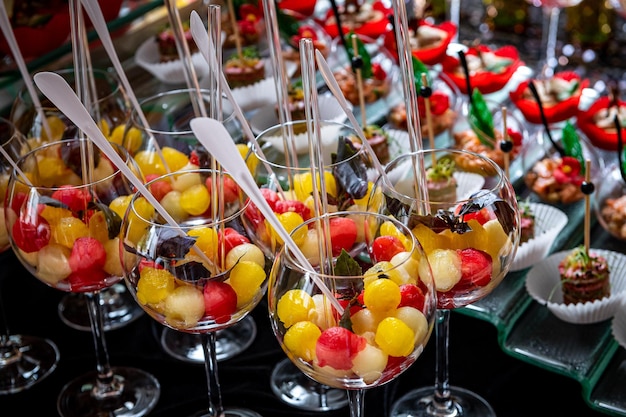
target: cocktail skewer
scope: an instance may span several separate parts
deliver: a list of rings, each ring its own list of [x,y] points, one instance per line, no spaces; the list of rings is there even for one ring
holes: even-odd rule
[[[142,110],[138,100],[123,68],[114,46],[101,9],[97,0],[81,0],[84,9],[88,15],[104,48],[108,55],[129,99],[130,102],[139,118],[141,124],[146,132],[151,132],[149,124]],[[167,162],[162,153],[161,147],[151,134],[149,140],[151,140],[166,172],[170,172]]]
[[[367,127],[367,118],[364,95],[363,89],[363,85],[362,68],[363,62],[362,58],[359,53],[358,48],[358,38],[356,34],[352,33],[350,38],[353,52],[353,56],[351,58],[351,65],[356,77],[356,83],[359,101],[359,106],[361,114],[361,123],[364,128]]]
[[[50,72],[39,72],[34,78],[37,85],[44,94],[99,148],[124,175],[142,195],[172,227],[183,233],[178,224],[146,187],[143,183],[127,166],[98,127],[94,120],[73,90],[60,75]],[[195,253],[208,265],[214,265],[213,261],[209,260],[205,253],[194,245]]]
[[[591,163],[588,158],[585,162],[585,179],[581,186],[581,190],[585,196],[584,231],[584,244],[585,252],[589,255],[590,243],[590,232],[591,218],[590,199],[590,195],[594,192],[595,188],[594,184],[591,181],[591,175],[590,171]]]
[[[51,130],[47,119],[45,115],[31,76],[25,63],[25,60],[18,45],[8,17],[6,7],[4,2],[0,2],[0,28],[11,50],[15,62],[19,70],[26,88],[33,101],[37,113],[42,122],[43,128],[48,138],[52,138]]]
[[[230,135],[222,124],[214,119],[208,118],[196,118],[190,122],[193,131],[198,139],[231,175],[246,194],[254,203],[283,240],[285,244],[304,268],[310,271],[314,271],[313,267],[281,223],[261,193],[252,175],[236,151],[236,147]],[[312,274],[308,277],[314,280],[329,301],[341,315],[344,310],[326,284],[316,278],[316,274]]]
[[[503,106],[501,109],[502,115],[503,124],[502,129],[502,134],[503,138],[500,147],[504,154],[504,171],[507,178],[510,178],[509,172],[510,160],[510,151],[512,148],[510,139],[508,135],[507,120],[507,108]]]

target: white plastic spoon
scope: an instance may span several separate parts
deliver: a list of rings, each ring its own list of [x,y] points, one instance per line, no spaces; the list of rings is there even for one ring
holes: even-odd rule
[[[222,123],[214,119],[203,117],[192,119],[190,125],[196,137],[210,153],[229,173],[246,194],[254,203],[284,241],[286,245],[306,270],[314,272],[314,269],[279,220],[261,193],[253,177],[250,173],[243,159],[238,152],[232,138]],[[341,315],[343,309],[336,299],[333,293],[319,278],[316,273],[311,273],[311,277]]]
[[[373,157],[372,159],[376,169],[380,175],[385,175],[384,169],[373,150],[360,125],[353,113],[338,84],[328,64],[320,51],[316,49],[316,61],[320,70],[321,74],[325,81],[328,87],[335,97],[347,116],[357,133],[363,145]]]
[[[39,88],[51,101],[61,111],[96,144],[99,148],[149,202],[167,222],[171,226],[177,229],[181,234],[185,234],[177,223],[134,173],[130,169],[118,154],[103,134],[91,116],[74,91],[60,75],[50,72],[40,72],[34,76],[34,81]],[[195,252],[209,265],[213,264],[203,252],[194,245]]]

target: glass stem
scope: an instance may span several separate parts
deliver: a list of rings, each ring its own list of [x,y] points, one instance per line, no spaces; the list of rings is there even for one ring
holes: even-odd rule
[[[11,341],[11,335],[3,304],[1,299],[0,300],[0,367],[5,366],[19,359],[21,355],[20,352]],[[0,298],[2,293],[0,288]]]
[[[348,398],[350,413],[350,417],[364,417],[364,403],[365,389],[355,389],[353,390],[348,390]]]
[[[108,350],[106,344],[104,329],[103,315],[101,305],[101,295],[100,291],[91,292],[85,293],[91,326],[95,349],[97,368],[97,383],[94,387],[91,394],[101,399],[107,397],[119,395],[123,388],[123,381],[116,379],[109,362]]]
[[[449,309],[437,309],[435,326],[436,346],[436,373],[434,397],[432,407],[436,410],[434,415],[441,416],[451,416],[456,414],[456,409],[450,394],[448,353],[449,339],[449,322],[451,313]]]
[[[207,381],[209,405],[207,417],[215,417],[222,416],[224,410],[222,403],[221,392],[218,375],[218,364],[216,350],[216,332],[210,332],[201,334],[205,360],[205,366]]]

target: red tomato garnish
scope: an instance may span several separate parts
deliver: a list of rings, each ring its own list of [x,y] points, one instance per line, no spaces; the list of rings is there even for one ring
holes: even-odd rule
[[[206,282],[203,292],[205,307],[205,314],[213,319],[216,323],[221,324],[228,322],[235,311],[237,307],[237,295],[233,288],[225,282],[213,281]]]

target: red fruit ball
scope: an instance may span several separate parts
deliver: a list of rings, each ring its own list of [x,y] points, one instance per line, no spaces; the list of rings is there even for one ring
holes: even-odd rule
[[[489,254],[480,250],[472,248],[461,249],[456,251],[460,255],[461,261],[461,267],[462,275],[461,282],[470,283],[476,286],[485,286],[492,280],[492,260]]]
[[[350,250],[356,241],[357,235],[357,230],[355,221],[350,218],[338,217],[333,217],[329,219],[329,225],[332,250],[334,256],[338,256],[341,252],[342,249]]]
[[[80,188],[70,185],[64,185],[52,193],[51,198],[59,201],[67,206],[71,211],[76,212],[87,210],[87,205],[91,200],[92,198],[88,190],[84,188]]]
[[[240,194],[238,185],[231,177],[225,176],[223,178],[223,187],[224,203],[233,203],[237,201]],[[205,184],[210,194],[212,193],[213,187],[213,177],[208,177],[205,182]]]
[[[211,318],[217,323],[220,324],[228,322],[235,311],[237,307],[237,295],[233,288],[226,283],[217,281],[209,281],[205,286],[203,292],[205,307],[205,314]]]
[[[401,301],[398,307],[404,307],[406,306],[415,308],[421,311],[423,311],[425,300],[425,296],[423,292],[417,285],[413,284],[404,284],[400,286],[401,297]]]
[[[367,343],[366,339],[353,333],[347,329],[342,327],[333,327],[324,330],[318,339],[316,347],[316,355],[320,366],[329,366],[336,369],[343,370],[348,370],[352,368],[352,359],[365,347]]]
[[[406,251],[403,244],[398,237],[389,235],[384,236],[380,236],[375,239],[372,245],[372,251],[375,262],[389,261],[397,254]]]
[[[105,281],[109,275],[102,269],[91,269],[82,271],[74,272],[69,275],[67,279],[69,283],[72,292],[88,292],[102,289],[108,287],[110,284]]]
[[[81,237],[75,240],[68,262],[72,272],[76,273],[80,272],[98,270],[104,267],[106,260],[106,251],[102,243],[96,239],[91,237]]]
[[[38,251],[49,243],[51,236],[51,228],[48,222],[42,217],[38,215],[35,220],[31,217],[25,218],[20,217],[13,225],[12,230],[12,236],[15,244],[18,248],[27,253],[30,253]]]

